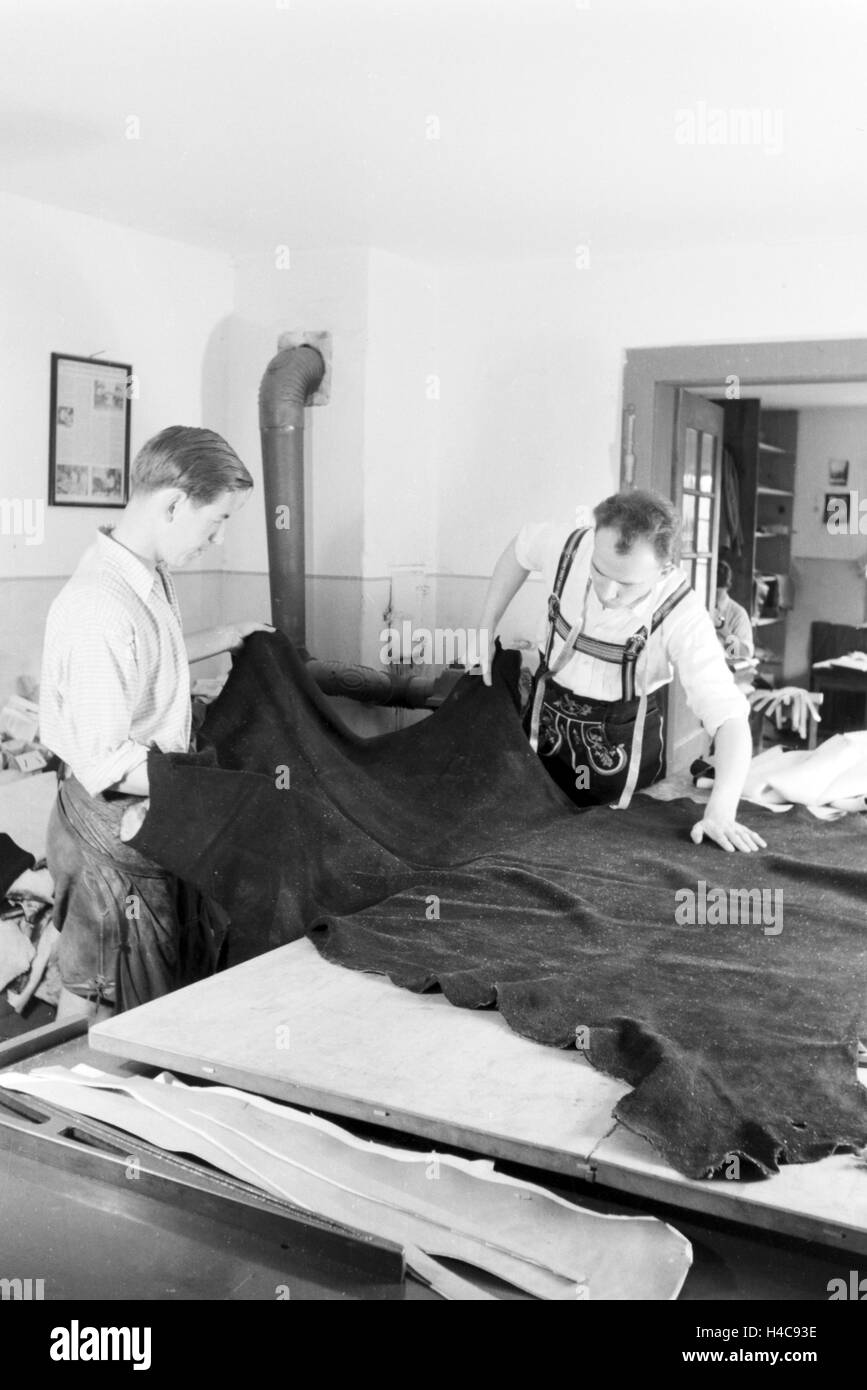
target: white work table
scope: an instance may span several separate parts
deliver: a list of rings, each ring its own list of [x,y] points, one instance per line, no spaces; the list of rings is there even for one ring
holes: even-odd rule
[[[629,1087],[594,1070],[577,1051],[546,1047],[514,1034],[497,1012],[453,1008],[441,994],[417,994],[395,987],[386,977],[356,972],[324,961],[309,941],[301,940],[91,1028],[91,1048],[203,1080],[232,1085],[296,1105],[345,1116],[421,1136],[434,1146],[461,1147],[489,1156],[601,1183],[609,1188],[762,1229],[867,1254],[867,1165],[854,1154],[836,1155],[812,1164],[792,1165],[763,1181],[690,1181],[663,1162],[649,1144],[612,1119],[613,1107]]]

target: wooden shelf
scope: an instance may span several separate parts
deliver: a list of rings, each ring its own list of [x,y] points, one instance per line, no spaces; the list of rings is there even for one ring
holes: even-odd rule
[[[795,467],[797,454],[798,412],[793,410],[763,410],[761,401],[753,397],[724,402],[724,446],[730,451],[739,481],[739,531],[745,543],[738,553],[729,536],[727,559],[732,569],[731,597],[751,614],[761,589],[757,587],[757,577],[769,572],[788,576],[792,567],[791,554],[796,486]],[[768,649],[760,669],[777,677],[786,665],[786,634],[791,632],[788,612],[777,605],[777,590],[769,590],[770,601],[757,609],[761,615],[751,620],[755,644]]]

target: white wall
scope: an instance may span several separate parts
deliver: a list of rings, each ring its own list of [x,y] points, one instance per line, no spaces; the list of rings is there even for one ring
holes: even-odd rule
[[[574,258],[462,264],[439,268],[441,373],[438,567],[445,576],[438,583],[440,623],[469,622],[481,604],[487,576],[503,546],[524,519],[572,518],[576,505],[596,502],[618,486],[622,368],[626,348],[696,343],[859,337],[867,335],[867,307],[852,286],[863,284],[867,237],[833,238],[770,246],[746,221],[744,241],[717,246],[680,246],[607,256],[591,245],[588,267],[579,269]],[[502,629],[507,639],[531,636],[542,595],[524,591],[508,614]],[[637,450],[647,449],[649,440],[636,439]]]
[[[224,327],[232,307],[233,279],[230,258],[27,200],[0,194],[0,441],[0,498],[47,499],[50,360],[52,350],[85,356],[101,351],[108,358],[132,363],[142,393],[132,406],[131,454],[152,434],[172,422],[226,429]],[[47,604],[72,570],[97,527],[118,515],[110,509],[46,508],[44,543],[29,546],[22,536],[0,534],[0,695],[6,694],[18,672],[37,673]],[[191,628],[210,622],[217,586],[207,593],[200,573],[182,577],[178,592]]]
[[[358,578],[363,542],[363,460],[368,323],[368,252],[356,249],[323,252],[291,251],[289,268],[279,269],[273,248],[261,254],[242,257],[236,264],[235,307],[230,330],[230,375],[228,397],[231,420],[230,439],[256,480],[256,493],[226,535],[225,567],[232,572],[267,573],[266,533],[261,488],[262,469],[258,419],[258,389],[265,367],[278,350],[278,335],[292,330],[329,331],[333,337],[332,396],[330,403],[306,410],[305,466],[307,569],[314,574]]]
[[[362,249],[320,252],[290,249],[289,266],[280,269],[274,247],[266,252],[241,258],[236,264],[234,312],[230,326],[228,406],[231,421],[228,436],[255,478],[254,494],[226,532],[223,602],[224,620],[271,617],[257,394],[264,370],[277,351],[280,334],[291,331],[328,331],[333,341],[331,401],[305,411],[305,510],[307,646],[314,655],[358,661],[364,596],[361,579],[364,526],[364,451],[366,368],[368,348],[368,252]]]
[[[440,332],[437,361],[441,382],[439,462],[438,622],[443,627],[468,627],[477,622],[489,576],[504,545],[526,520],[573,516],[579,503],[595,502],[617,487],[617,428],[622,342],[611,333],[609,321],[614,306],[601,303],[600,269],[579,270],[572,258],[513,262],[474,263],[444,267],[440,273]],[[546,596],[533,580],[509,609],[501,632],[506,643],[535,640],[538,614]]]
[[[233,577],[226,594],[229,606],[267,608],[267,557],[257,405],[258,385],[282,332],[329,331],[334,339],[330,402],[306,410],[305,473],[308,646],[317,656],[377,662],[392,576],[416,598],[413,574],[434,571],[437,544],[436,407],[426,398],[426,381],[435,353],[436,294],[430,268],[393,254],[349,248],[343,251],[291,253],[289,269],[278,270],[273,254],[245,257],[237,266],[236,310],[230,330],[232,438],[257,480],[257,491],[226,537],[226,564]]]
[[[583,269],[574,257],[425,264],[380,251],[297,253],[289,271],[276,271],[271,255],[247,259],[238,266],[229,394],[233,440],[259,478],[256,389],[280,332],[291,328],[330,329],[335,337],[332,397],[328,406],[308,410],[308,603],[311,648],[319,655],[375,662],[376,631],[391,592],[394,610],[420,625],[461,626],[475,622],[496,557],[525,518],[574,517],[576,507],[597,501],[618,486],[622,366],[626,347],[710,342],[860,336],[867,332],[867,315],[851,289],[863,272],[867,239],[841,238],[767,246],[757,235],[743,243],[608,255],[592,245]],[[267,604],[264,525],[258,493],[226,540],[229,569],[247,572],[252,589],[232,581],[226,602],[258,610]],[[532,580],[510,609],[502,628],[506,642],[535,640],[544,594]]]
[[[361,654],[363,662],[379,666],[383,631],[392,624],[400,632],[405,617],[418,626],[432,627],[435,621],[438,520],[437,464],[439,415],[435,372],[437,352],[438,284],[431,266],[382,251],[371,251],[369,263],[369,328],[365,407],[363,584]]]
[[[100,351],[106,358],[133,363],[141,395],[132,405],[131,454],[151,435],[171,422],[223,428],[225,362],[220,343],[223,323],[232,306],[232,268],[228,258],[22,199],[0,195],[2,251],[0,258],[0,369],[5,388],[0,393],[0,496],[47,497],[50,352],[57,351],[84,356]],[[27,546],[21,537],[0,537],[0,575],[68,575],[96,526],[111,519],[111,510],[56,507],[47,511],[45,546]]]
[[[839,534],[830,532],[823,520],[825,494],[853,490],[867,502],[867,407],[805,409],[799,411],[796,462],[792,552],[795,557],[823,558],[832,561],[856,561],[867,554],[867,515],[864,520],[864,534]],[[828,481],[829,459],[845,459],[849,461],[848,490]]]
[[[863,281],[867,238],[838,238],[770,246],[748,227],[743,243],[609,255],[591,245],[589,265],[580,269],[573,257],[425,264],[380,251],[293,252],[290,270],[278,270],[272,250],[232,266],[224,258],[18,199],[2,199],[0,282],[5,306],[0,353],[7,389],[0,400],[0,496],[46,489],[48,355],[52,349],[86,353],[99,349],[135,365],[144,391],[134,410],[134,445],[171,420],[208,424],[225,432],[261,485],[229,531],[223,553],[205,562],[226,572],[221,590],[192,575],[180,581],[199,622],[268,614],[267,569],[256,400],[259,382],[281,331],[327,329],[333,334],[332,401],[307,412],[308,549],[310,647],[319,655],[373,661],[376,631],[392,590],[419,624],[431,613],[442,627],[474,622],[495,557],[524,519],[566,516],[617,488],[622,370],[625,348],[675,343],[864,336],[867,313],[853,287]],[[69,513],[52,511],[43,553],[0,538],[0,575],[15,574],[18,593],[27,574],[64,577],[105,512]],[[532,639],[543,594],[530,583],[503,624],[506,640]],[[46,595],[26,611],[35,632]],[[19,627],[14,649],[28,644]]]
[[[384,289],[379,295],[374,349],[370,347],[369,309],[370,253],[363,248],[325,251],[290,250],[288,267],[280,268],[274,250],[241,258],[236,265],[235,310],[230,327],[229,436],[256,480],[254,495],[226,533],[224,611],[226,619],[270,618],[266,524],[263,503],[261,448],[258,423],[258,389],[265,367],[278,350],[278,340],[283,332],[330,332],[333,346],[330,401],[305,411],[305,511],[307,647],[315,656],[352,662],[377,660],[376,638],[388,600],[389,585],[383,555],[365,556],[368,499],[367,438],[371,361],[385,369],[382,322],[395,298]],[[374,448],[378,463],[371,486],[379,490],[373,506],[385,506],[382,535],[397,512],[389,506],[387,495],[393,452],[402,442],[391,433],[391,419],[383,414],[378,391],[372,397]],[[353,726],[370,731],[392,726],[393,718],[341,701],[342,712]]]
[[[364,575],[388,575],[395,566],[425,566],[431,571],[436,568],[439,494],[437,470],[440,416],[436,375],[440,360],[439,296],[436,272],[429,265],[380,251],[370,252],[368,296],[369,327],[366,386]]]

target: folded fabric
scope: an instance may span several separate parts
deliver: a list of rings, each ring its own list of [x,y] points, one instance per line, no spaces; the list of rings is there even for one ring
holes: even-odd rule
[[[814,750],[787,751],[777,746],[758,756],[752,762],[743,795],[750,800],[845,809],[863,809],[867,793],[867,732],[860,731],[834,736]]]
[[[4,990],[10,983],[28,971],[35,954],[35,949],[31,943],[29,933],[21,928],[18,918],[13,920],[0,920],[0,991]]]
[[[33,775],[16,775],[16,781],[0,780],[0,830],[5,830],[39,862],[45,858],[48,821],[57,795],[57,778],[51,771]],[[2,773],[0,777],[5,779],[8,774]]]
[[[54,890],[53,878],[47,868],[27,868],[12,881],[6,891],[6,896],[12,898],[36,898],[46,902],[53,902]]]
[[[850,669],[857,671],[867,672],[867,652],[857,650],[847,654],[837,657],[814,663],[812,669],[827,669],[831,668]]]

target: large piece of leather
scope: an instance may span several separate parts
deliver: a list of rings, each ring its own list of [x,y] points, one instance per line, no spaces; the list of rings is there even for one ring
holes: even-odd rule
[[[769,841],[766,852],[728,855],[712,844],[693,845],[688,832],[700,813],[694,804],[637,798],[628,810],[576,810],[548,777],[523,735],[516,700],[518,654],[499,653],[492,688],[468,675],[434,716],[395,734],[364,740],[344,727],[281,633],[250,637],[201,732],[207,746],[196,755],[150,753],[151,810],[133,845],[218,900],[232,916],[230,961],[240,960],[308,933],[325,958],[356,969],[383,973],[413,991],[440,988],[456,1006],[498,1008],[515,1031],[553,1047],[585,1046],[591,1063],[633,1085],[615,1114],[689,1177],[705,1177],[736,1155],[766,1175],[782,1161],[805,1162],[867,1141],[867,1097],[856,1077],[856,1038],[865,1025],[867,828],[861,815],[823,824],[799,808],[781,817],[758,807],[744,808],[744,818]],[[777,895],[776,922],[680,924],[675,914],[686,890],[701,904],[703,891],[752,889]]]

